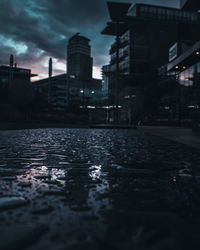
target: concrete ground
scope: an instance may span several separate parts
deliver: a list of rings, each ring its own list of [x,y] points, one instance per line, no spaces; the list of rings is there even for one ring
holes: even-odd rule
[[[195,148],[200,149],[200,133],[196,133],[192,132],[191,128],[170,127],[168,127],[150,126],[140,126],[142,127],[138,127],[138,129],[151,134],[153,135],[160,136],[164,138],[172,140]]]
[[[148,128],[130,129],[92,129],[53,128],[49,129],[35,129],[0,131],[0,250],[118,250],[178,250],[199,249],[200,245],[199,229],[200,223],[200,150],[180,143],[147,133]]]

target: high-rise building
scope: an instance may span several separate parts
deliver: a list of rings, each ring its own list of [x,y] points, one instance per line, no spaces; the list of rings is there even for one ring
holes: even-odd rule
[[[81,33],[78,33],[71,38],[70,39],[68,44],[67,53],[67,71],[68,75],[72,77],[77,78],[84,80],[88,80],[92,79],[92,74],[93,60],[91,56],[91,48],[89,44],[90,40],[88,38],[78,35]]]
[[[90,40],[82,36],[78,33],[69,39],[67,50],[67,74],[63,74],[54,76],[52,74],[52,60],[50,57],[49,64],[49,77],[38,81],[34,82],[38,93],[38,97],[41,101],[39,105],[42,111],[60,112],[64,112],[71,106],[76,106],[80,108],[85,105],[88,105],[95,102],[103,100],[103,98],[100,94],[102,87],[102,80],[92,78],[92,72],[93,60],[91,57],[91,48],[89,44]]]
[[[131,121],[138,118],[140,113],[149,112],[150,106],[145,104],[148,102],[147,90],[155,80],[158,67],[167,64],[169,59],[169,49],[177,42],[181,44],[183,50],[195,43],[200,39],[199,26],[200,14],[196,11],[180,10],[182,9],[144,4],[137,4],[113,2],[108,2],[108,8],[111,21],[110,20],[101,34],[115,36],[115,41],[111,47],[110,52],[110,66],[109,89],[109,96],[111,101],[115,106],[119,105],[123,107],[128,103],[127,107],[130,107],[130,113],[134,113],[138,108],[138,114],[131,115]],[[141,108],[141,100],[140,95],[144,95],[144,104],[145,108]],[[118,119],[118,109],[116,109],[116,122]],[[140,93],[138,98],[138,93]]]
[[[168,62],[168,49],[177,41],[183,41],[187,44],[192,44],[199,40],[199,14],[195,12],[185,11],[181,11],[180,9],[149,5],[145,4],[132,4],[127,5],[127,9],[122,18],[120,15],[120,21],[117,28],[117,20],[114,15],[118,16],[120,11],[124,5],[123,3],[116,3],[111,2],[109,6],[110,15],[112,20],[102,32],[101,34],[118,36],[118,44],[116,40],[111,47],[110,52],[110,58],[111,83],[110,85],[112,93],[115,88],[117,65],[120,80],[118,84],[118,88],[124,87],[124,84],[132,86],[140,84],[143,82],[149,82],[151,76],[159,66],[163,65]],[[127,80],[122,86],[122,78],[126,78]]]
[[[197,11],[200,9],[200,1],[196,0],[180,0],[180,5],[182,10]]]

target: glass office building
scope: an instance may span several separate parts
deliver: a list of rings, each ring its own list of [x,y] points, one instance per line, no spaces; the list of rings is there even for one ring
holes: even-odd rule
[[[176,57],[173,61],[168,64],[167,68],[167,72],[168,76],[173,75],[177,78],[176,79],[180,85],[180,87],[182,90],[182,105],[186,107],[200,108],[200,41],[199,41],[194,44],[187,50],[183,53]]]
[[[183,71],[178,74],[178,79],[180,84],[186,86],[193,86],[198,85],[199,78],[200,72],[200,62],[197,63],[189,67]]]

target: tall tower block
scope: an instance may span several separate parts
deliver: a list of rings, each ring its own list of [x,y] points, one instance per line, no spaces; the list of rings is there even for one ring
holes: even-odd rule
[[[80,33],[77,33],[77,34],[70,38],[69,41],[67,49],[67,72],[69,76],[71,76],[84,80],[88,80],[92,79],[92,74],[93,60],[91,56],[91,47],[89,44],[90,40],[86,37],[80,36]]]

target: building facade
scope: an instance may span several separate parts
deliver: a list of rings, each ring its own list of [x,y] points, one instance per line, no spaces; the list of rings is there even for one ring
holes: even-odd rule
[[[86,80],[91,79],[92,79],[92,74],[93,60],[91,56],[91,48],[89,44],[90,40],[88,38],[81,36],[78,33],[70,39],[68,44],[67,51],[67,71],[70,76]]]
[[[108,97],[109,86],[110,70],[110,65],[104,65],[102,68],[102,91],[105,92]]]
[[[169,48],[171,48],[174,43],[178,41],[185,44],[185,50],[200,39],[199,26],[199,22],[200,18],[199,13],[180,9],[144,4],[125,5],[121,3],[109,3],[108,6],[112,22],[108,23],[102,34],[115,36],[116,40],[111,47],[110,52],[110,69],[111,73],[109,85],[110,89],[110,96],[114,103],[124,104],[126,106],[127,97],[134,96],[132,103],[135,102],[135,98],[134,89],[137,90],[143,88],[145,90],[152,81],[156,78],[157,68],[167,63],[169,59]],[[123,93],[127,93],[124,97],[120,97],[119,93]],[[130,107],[134,109],[134,105],[129,105]]]
[[[186,108],[187,109],[199,109],[200,107],[200,40],[195,43],[189,48],[178,56],[171,62],[170,61],[167,67],[167,75],[170,76],[174,76],[180,85],[180,87],[185,90],[181,92],[181,96],[180,105]]]
[[[196,0],[180,0],[180,6],[182,10],[197,11],[200,9],[200,2]]]
[[[71,107],[75,107],[80,108],[84,106],[88,106],[94,104],[101,99],[99,95],[101,92],[102,86],[102,81],[97,79],[86,80],[82,80],[78,78],[71,77],[66,74],[61,74],[63,75],[54,76],[34,82],[34,84],[36,87],[39,98],[37,99],[40,103],[41,111],[46,112],[50,111],[51,112],[65,112]],[[51,86],[51,93],[50,104],[49,102],[49,83]]]
[[[0,101],[9,101],[14,102],[16,103],[14,104],[23,103],[22,97],[24,100],[24,102],[27,98],[28,94],[32,95],[33,89],[31,89],[30,78],[36,76],[36,74],[32,74],[30,69],[20,68],[16,66],[15,67],[11,66],[0,66]]]
[[[93,60],[91,57],[91,48],[89,44],[90,40],[86,37],[80,36],[79,32],[69,39],[67,50],[67,74],[63,74],[55,76],[52,76],[52,59],[49,60],[49,77],[38,81],[34,82],[37,90],[38,96],[41,101],[40,105],[41,111],[53,113],[58,112],[62,113],[67,111],[74,107],[79,108],[86,107],[97,102],[103,100],[102,93],[102,81],[98,79],[93,79],[92,76]]]
[[[125,24],[119,31],[119,48],[117,48],[116,42],[111,46],[110,53],[110,68],[114,76],[117,66],[117,49],[119,54],[119,70],[122,77],[126,76],[130,76],[135,83],[139,82],[151,73],[156,71],[155,70],[168,61],[168,50],[174,42],[178,40],[183,41],[188,41],[193,44],[199,37],[198,27],[199,19],[199,14],[194,12],[181,11],[180,9],[171,8],[142,4],[135,4],[130,7],[124,18],[129,25]],[[103,32],[103,34],[109,34],[109,30],[112,27],[106,27]]]

